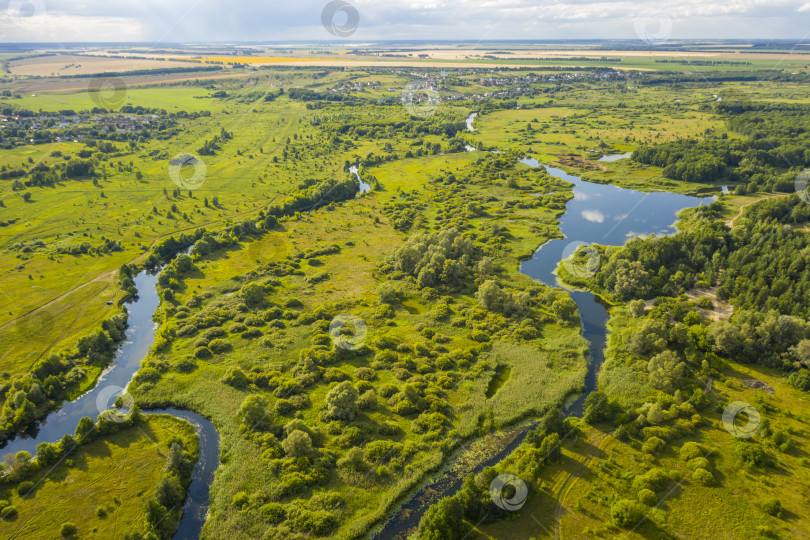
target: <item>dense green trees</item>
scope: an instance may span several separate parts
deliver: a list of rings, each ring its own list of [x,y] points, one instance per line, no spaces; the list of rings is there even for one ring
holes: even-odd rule
[[[420,522],[416,536],[421,540],[460,540],[468,534],[469,526],[463,519],[463,508],[460,501],[454,497],[442,500],[437,504],[429,508]]]
[[[665,177],[690,182],[711,182],[720,180],[744,183],[744,190],[792,191],[796,173],[810,164],[810,119],[810,106],[794,104],[743,104],[728,102],[716,103],[715,108],[718,113],[725,115],[729,129],[741,135],[741,138],[728,138],[725,134],[719,137],[709,134],[702,140],[681,139],[652,146],[640,146],[633,154],[633,160],[662,168]],[[793,169],[792,174],[782,175],[783,168]]]
[[[410,236],[405,244],[395,251],[389,259],[390,265],[402,272],[415,278],[417,285],[421,288],[443,286],[456,290],[468,287],[477,271],[477,266],[482,256],[471,239],[461,234],[455,229],[449,229],[436,233],[417,233]]]
[[[731,233],[723,224],[698,217],[690,221],[686,229],[671,237],[634,239],[622,247],[608,249],[606,263],[591,282],[598,288],[608,291],[623,300],[663,295],[675,296],[693,287],[698,282],[719,283],[718,296],[731,301],[737,308],[777,311],[781,313],[810,318],[810,242],[804,233],[791,230],[770,219],[770,208],[783,216],[803,216],[803,211],[788,210],[804,203],[795,195],[777,207],[773,203],[763,211],[756,211],[750,216],[763,217],[764,221],[743,219]]]

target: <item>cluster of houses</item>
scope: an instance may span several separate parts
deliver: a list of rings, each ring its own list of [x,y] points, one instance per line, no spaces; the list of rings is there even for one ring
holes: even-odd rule
[[[361,91],[366,88],[373,88],[381,86],[381,82],[377,81],[365,81],[363,82],[358,82],[345,84],[339,87],[333,88],[328,91],[331,93],[337,93],[343,91]]]
[[[484,87],[500,87],[501,89],[469,95],[462,95],[453,91],[442,82],[449,76],[446,71],[437,72],[417,71],[403,68],[399,69],[385,69],[386,72],[403,75],[420,81],[412,84],[408,88],[418,91],[422,90],[438,95],[440,100],[448,100],[500,98],[515,97],[535,90],[529,85],[539,83],[553,83],[584,79],[601,80],[617,80],[632,77],[633,73],[611,70],[572,72],[564,72],[542,75],[531,73],[523,75],[505,76],[496,76],[497,70],[489,70],[488,76],[481,77],[475,82]],[[382,85],[378,81],[350,83],[331,89],[331,93],[362,90],[369,87],[378,87]],[[457,74],[472,75],[480,74],[482,69],[461,72],[456,71]],[[403,93],[403,88],[388,87],[386,91],[392,93]],[[414,96],[414,100],[419,100],[419,96]]]
[[[136,133],[156,122],[160,119],[159,115],[152,114],[142,115],[129,114],[103,115],[41,113],[35,116],[0,116],[0,130],[14,128],[34,131],[41,130],[61,130],[77,128],[89,128],[94,127],[100,131],[110,133]],[[73,140],[77,142],[87,136],[83,134],[70,132],[53,138],[57,142],[65,140]],[[2,131],[0,131],[0,138],[2,138]],[[34,138],[29,141],[35,143]]]

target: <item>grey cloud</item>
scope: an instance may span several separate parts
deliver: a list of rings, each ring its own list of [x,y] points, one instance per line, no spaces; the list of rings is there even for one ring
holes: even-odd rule
[[[628,0],[504,0],[357,0],[352,2],[361,15],[360,27],[351,39],[549,39],[572,38],[635,38],[634,20],[647,10],[661,11],[673,20],[672,38],[790,37],[799,38],[805,35],[810,16],[806,0],[736,0],[720,3],[708,3],[703,0],[685,0],[652,3]],[[8,1],[2,2],[0,41],[35,41],[60,38],[50,34],[71,31],[59,25],[60,19],[74,25],[73,34],[85,35],[85,41],[94,41],[93,28],[120,28],[144,41],[280,41],[293,39],[336,41],[320,24],[320,14],[327,1],[185,0],[28,0],[33,6],[43,2],[47,7],[46,24],[30,24],[24,31],[9,27]],[[91,35],[81,32],[82,19]]]

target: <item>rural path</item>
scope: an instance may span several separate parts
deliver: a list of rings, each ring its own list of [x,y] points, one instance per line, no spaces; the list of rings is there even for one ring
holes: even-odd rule
[[[780,198],[792,195],[789,193],[787,194],[782,194],[778,195],[770,194],[749,202],[741,206],[737,215],[730,219],[725,221],[726,225],[732,228],[736,220],[742,216],[745,208],[752,205],[767,199]]]
[[[78,284],[56,297],[27,312],[12,319],[0,325],[0,330],[18,322],[45,309],[81,289],[95,282],[106,282],[99,294],[113,284],[118,270],[116,269],[101,274],[83,283]],[[31,367],[62,340],[66,338],[73,327],[79,320],[91,302],[95,301],[99,295],[95,295],[82,305],[73,321],[55,338],[46,342],[42,343],[45,347],[31,362]],[[174,235],[208,226],[221,224],[223,220],[220,220],[176,230],[155,239],[145,251],[131,259],[127,264],[133,264],[145,259],[158,242]],[[279,197],[278,193],[266,204],[258,208],[235,214],[228,219],[239,218],[255,213],[268,207]]]
[[[561,519],[566,511],[564,505],[565,498],[571,490],[574,485],[583,475],[588,469],[589,464],[595,456],[596,452],[601,449],[609,434],[601,432],[589,442],[591,442],[591,449],[585,459],[579,462],[578,466],[575,472],[567,474],[563,479],[556,482],[551,491],[556,494],[557,504],[554,511],[554,536],[555,540],[559,540],[562,538],[561,531]]]
[[[0,329],[4,328],[22,319],[39,311],[94,282],[101,281],[107,281],[112,283],[112,279],[119,270],[115,269],[99,275],[94,278],[75,286],[56,297],[25,313],[18,316],[0,325]],[[221,224],[222,220],[200,224],[185,228],[176,230],[163,236],[156,238],[145,251],[127,262],[127,264],[133,264],[139,262],[147,257],[147,255],[155,246],[160,241],[175,235],[205,227],[215,224]],[[231,219],[240,217],[257,212],[264,209],[274,202],[278,195],[262,207],[237,214],[228,218]]]

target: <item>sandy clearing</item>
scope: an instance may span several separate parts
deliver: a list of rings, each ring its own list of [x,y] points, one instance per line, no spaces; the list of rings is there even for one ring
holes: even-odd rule
[[[713,307],[710,309],[697,308],[698,312],[707,318],[714,320],[728,319],[733,313],[734,309],[731,304],[717,297],[717,291],[719,287],[715,286],[707,289],[700,289],[696,288],[688,291],[685,293],[689,300],[696,303],[701,297],[708,297],[712,301]],[[648,310],[652,308],[657,298],[655,298],[645,301],[645,308]]]

